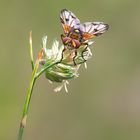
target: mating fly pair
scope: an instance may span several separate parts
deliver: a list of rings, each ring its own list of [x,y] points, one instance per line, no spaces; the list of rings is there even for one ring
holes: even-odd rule
[[[79,47],[85,45],[83,46],[88,46],[88,40],[89,40],[104,33],[104,32],[108,30],[109,26],[108,24],[104,24],[103,22],[86,22],[82,24],[78,18],[70,11],[66,9],[62,9],[60,14],[60,18],[62,25],[62,26],[64,30],[64,35],[61,35],[61,38],[63,43],[65,47],[64,49],[76,50],[74,51],[76,52]]]

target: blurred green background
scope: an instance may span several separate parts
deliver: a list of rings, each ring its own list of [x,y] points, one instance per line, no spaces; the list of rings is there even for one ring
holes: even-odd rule
[[[1,81],[0,86],[0,140],[16,140],[18,130],[24,103],[31,75],[31,70],[29,52],[29,46],[28,39],[30,30],[33,30],[33,44],[35,57],[41,46],[41,39],[44,35],[48,35],[49,42],[48,46],[51,46],[52,41],[56,38],[60,41],[60,35],[63,31],[59,19],[59,13],[61,9],[66,8],[74,12],[81,20],[81,22],[90,21],[102,21],[108,23],[110,27],[109,31],[100,37],[95,39],[96,41],[92,50],[93,54],[93,58],[88,61],[88,68],[86,71],[83,65],[80,70],[80,77],[70,81],[70,85],[68,87],[69,91],[68,95],[63,89],[61,93],[57,94],[53,92],[54,86],[49,84],[49,82],[42,76],[37,82],[33,94],[26,129],[24,135],[24,140],[140,140],[140,53],[140,0],[108,0],[104,1],[96,0],[87,0],[83,1],[65,0],[58,1],[54,0],[41,0],[37,1],[33,0],[0,0],[0,59],[1,61],[0,76]]]

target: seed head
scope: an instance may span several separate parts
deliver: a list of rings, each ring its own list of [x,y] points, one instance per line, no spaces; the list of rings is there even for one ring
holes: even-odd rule
[[[46,70],[45,73],[46,78],[50,80],[52,83],[56,82],[62,84],[56,88],[55,91],[56,92],[60,91],[62,88],[63,87],[64,87],[66,92],[68,91],[67,88],[68,81],[67,80],[75,78],[77,78],[79,74],[78,73],[79,67],[80,69],[81,64],[85,63],[90,57],[91,59],[92,54],[89,46],[93,44],[93,42],[89,42],[89,45],[84,45],[80,47],[77,49],[64,49],[67,48],[63,45],[59,45],[59,42],[56,40],[55,39],[52,45],[52,48],[47,48],[47,36],[44,36],[42,39],[42,45],[44,52],[44,57],[40,62],[41,65],[45,65],[53,63],[54,65]]]

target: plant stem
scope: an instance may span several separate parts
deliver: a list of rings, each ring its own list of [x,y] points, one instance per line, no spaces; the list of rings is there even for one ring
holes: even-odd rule
[[[37,74],[37,71],[39,66],[39,62],[42,57],[43,53],[43,49],[40,49],[42,50],[38,53],[38,57],[35,64],[34,63],[33,57],[32,42],[32,32],[30,32],[29,45],[30,43],[30,56],[31,60],[32,72],[32,76],[30,82],[30,84],[26,98],[26,100],[24,106],[22,117],[20,124],[20,126],[18,134],[18,140],[22,140],[23,135],[25,126],[26,126],[27,116],[30,104],[31,99],[34,86],[35,83],[37,78],[49,68],[53,66],[58,63],[60,62],[50,63],[46,64]]]
[[[36,78],[37,78],[48,69],[53,66],[59,63],[60,62],[54,62],[56,63],[51,63],[47,65],[46,65],[37,73],[36,74]]]
[[[32,76],[30,82],[30,84],[26,98],[26,100],[24,106],[23,113],[20,125],[18,136],[18,140],[22,140],[22,136],[23,136],[24,129],[26,125],[27,116],[30,104],[32,94],[35,82],[36,82],[37,78],[39,78],[40,75],[49,68],[53,66],[59,62],[51,63],[50,63],[46,65],[37,73],[37,72],[39,65],[39,61],[42,56],[42,49],[38,55],[38,58],[35,64],[34,68],[32,72]]]
[[[22,140],[22,136],[23,136],[24,129],[26,125],[27,116],[29,108],[30,103],[33,90],[34,85],[37,78],[35,77],[37,72],[38,66],[37,62],[33,70],[31,79],[30,84],[26,98],[26,100],[24,106],[23,113],[20,125],[18,136],[18,140]]]

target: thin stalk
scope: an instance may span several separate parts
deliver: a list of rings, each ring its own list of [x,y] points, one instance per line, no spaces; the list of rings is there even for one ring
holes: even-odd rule
[[[27,116],[30,104],[31,99],[34,86],[37,79],[37,77],[38,79],[40,75],[46,70],[56,64],[57,63],[55,63],[48,65],[41,69],[39,73],[37,73],[38,67],[38,63],[37,63],[34,68],[33,73],[32,71],[32,76],[30,82],[30,84],[26,98],[26,100],[24,106],[23,113],[20,125],[18,136],[18,140],[22,140],[22,138],[25,126],[26,126]]]
[[[18,140],[22,140],[24,129],[26,125],[27,116],[30,104],[31,99],[34,86],[34,85],[36,81],[38,77],[39,79],[39,77],[44,71],[41,71],[37,77],[36,74],[37,76],[37,71],[39,66],[39,62],[42,57],[43,53],[43,49],[40,49],[42,50],[38,53],[38,57],[34,66],[34,69],[33,69],[31,78],[29,88],[27,93],[26,100],[24,106],[23,113],[20,125],[18,136]],[[51,65],[47,65],[49,66],[44,68],[46,68],[45,70],[48,68],[49,68],[55,64],[49,64]]]
[[[18,134],[18,140],[22,140],[23,135],[25,126],[26,126],[27,117],[30,104],[31,99],[34,86],[37,79],[38,77],[48,69],[58,63],[60,62],[50,63],[46,65],[37,73],[39,65],[39,61],[40,61],[43,55],[43,49],[40,49],[42,50],[38,53],[38,57],[35,64],[34,63],[33,57],[32,44],[32,32],[30,32],[30,37],[29,41],[30,45],[30,54],[31,62],[32,70],[32,74],[29,87],[27,94],[26,99],[24,106],[22,117],[20,124],[20,126]]]
[[[45,66],[37,73],[36,74],[36,78],[37,78],[48,69],[53,66],[59,63],[60,62],[54,62],[56,63],[49,64]]]
[[[30,84],[26,98],[26,100],[24,106],[23,113],[20,125],[18,136],[18,140],[22,140],[22,138],[25,126],[26,126],[27,115],[28,113],[30,103],[33,90],[33,89],[36,79],[35,75],[36,75],[38,67],[38,65],[36,64],[32,73],[32,75],[31,79]]]

